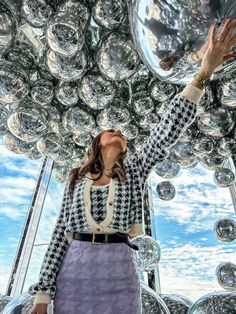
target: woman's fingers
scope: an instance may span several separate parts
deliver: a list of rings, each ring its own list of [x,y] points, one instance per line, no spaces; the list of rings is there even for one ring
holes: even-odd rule
[[[211,26],[209,32],[209,40],[210,44],[214,44],[216,40],[216,26],[215,24]]]
[[[232,20],[231,19],[227,19],[223,22],[222,27],[218,34],[218,40],[224,41],[222,40],[224,40],[229,29],[230,25],[232,22]]]
[[[236,19],[232,19],[227,21],[222,29],[219,34],[218,37],[220,41],[225,42],[229,40],[230,40],[230,39],[236,28]]]

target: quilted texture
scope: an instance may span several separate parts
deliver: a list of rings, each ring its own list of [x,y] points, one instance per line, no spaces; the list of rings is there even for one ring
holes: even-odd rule
[[[98,245],[94,245],[88,242],[73,240],[70,245],[63,261],[56,280],[57,290],[53,303],[54,310],[54,314],[132,314],[141,314],[141,289],[138,276],[138,270],[135,262],[133,249],[123,243],[115,243]]]

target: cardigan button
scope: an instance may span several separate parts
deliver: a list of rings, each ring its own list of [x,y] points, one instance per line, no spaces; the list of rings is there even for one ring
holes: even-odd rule
[[[113,204],[113,202],[109,202],[109,205],[112,206]]]
[[[100,233],[101,229],[102,228],[97,228],[97,232],[98,230]]]

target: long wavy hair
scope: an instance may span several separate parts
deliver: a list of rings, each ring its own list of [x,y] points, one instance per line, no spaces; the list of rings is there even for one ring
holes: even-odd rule
[[[94,174],[100,174],[97,178],[92,180],[96,181],[100,179],[103,173],[104,169],[104,164],[100,147],[100,140],[102,135],[105,131],[103,131],[94,138],[91,143],[85,158],[85,160],[81,167],[71,169],[69,173],[68,184],[70,196],[72,197],[75,184],[77,180],[80,180],[85,177],[88,172],[92,172]],[[112,170],[110,177],[113,178],[118,178],[123,184],[126,180],[126,173],[124,165],[124,160],[127,154],[127,149],[125,152],[121,152]],[[114,131],[112,128],[106,131]]]

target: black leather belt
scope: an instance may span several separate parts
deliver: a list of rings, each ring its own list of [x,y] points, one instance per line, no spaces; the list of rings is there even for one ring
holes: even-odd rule
[[[73,235],[73,239],[79,240],[82,241],[88,241],[93,243],[91,244],[97,244],[116,243],[125,243],[132,248],[136,250],[139,250],[139,247],[130,242],[128,235],[120,232],[117,232],[113,234],[106,234],[88,233],[84,233],[74,232]]]

